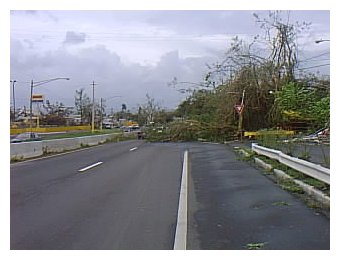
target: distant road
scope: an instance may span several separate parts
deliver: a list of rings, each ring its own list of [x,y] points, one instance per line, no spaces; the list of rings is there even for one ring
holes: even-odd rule
[[[239,161],[229,145],[194,143],[149,143],[142,141],[128,141],[119,143],[110,143],[74,152],[47,158],[11,164],[11,249],[173,249],[175,236],[184,151],[189,150],[187,249],[246,249],[250,246],[260,244],[265,249],[329,249],[329,219],[318,214],[292,195],[283,190],[246,162]]]

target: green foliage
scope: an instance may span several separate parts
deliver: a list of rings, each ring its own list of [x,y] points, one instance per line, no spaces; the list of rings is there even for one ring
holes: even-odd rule
[[[257,250],[262,249],[265,245],[265,243],[248,243],[246,246],[247,249],[250,250]]]
[[[329,95],[325,97],[324,97],[317,101],[312,105],[311,110],[316,121],[318,122],[319,126],[323,126],[329,123],[330,117],[330,97]]]
[[[317,88],[291,82],[283,86],[281,90],[276,92],[275,101],[271,110],[273,122],[278,123],[285,123],[295,119],[312,121],[317,127],[321,127],[325,125],[329,121],[330,105],[330,99],[329,92],[324,93],[320,93]]]

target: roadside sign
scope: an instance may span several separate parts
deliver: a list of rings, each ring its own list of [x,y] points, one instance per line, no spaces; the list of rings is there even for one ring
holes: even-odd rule
[[[244,108],[244,105],[235,105],[234,107],[236,111],[240,114],[241,114]]]
[[[43,102],[43,95],[41,94],[33,94],[32,96],[32,100],[30,101],[35,102]]]

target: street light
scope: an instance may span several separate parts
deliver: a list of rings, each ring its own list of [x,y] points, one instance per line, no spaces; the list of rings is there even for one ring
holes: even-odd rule
[[[327,40],[319,39],[321,40],[316,40],[315,43],[318,44],[319,43],[328,41],[329,43],[330,40],[325,39]]]
[[[58,80],[70,80],[70,78],[62,78],[58,77],[60,78],[55,78],[39,81],[35,82],[32,80],[31,79],[30,96],[30,132],[32,132],[32,102],[33,92],[33,88],[50,82]]]
[[[101,98],[100,101],[100,130],[102,130],[103,119],[103,115],[102,111],[103,109],[102,105],[104,99],[104,101],[110,100],[116,98],[123,97],[121,96],[116,95],[118,96],[113,96],[106,99]]]

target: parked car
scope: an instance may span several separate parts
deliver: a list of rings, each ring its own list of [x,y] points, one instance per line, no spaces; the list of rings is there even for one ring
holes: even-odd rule
[[[11,143],[28,142],[29,141],[40,141],[42,140],[37,133],[33,132],[24,132],[26,133],[21,133],[11,140]]]

